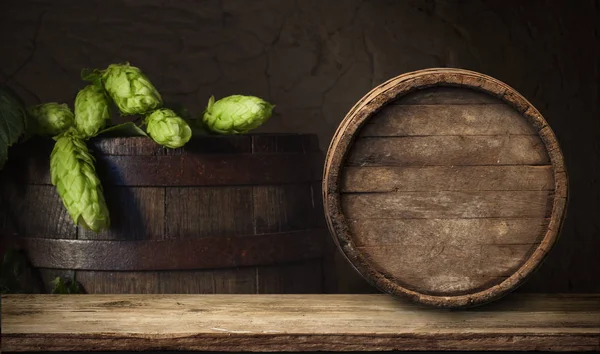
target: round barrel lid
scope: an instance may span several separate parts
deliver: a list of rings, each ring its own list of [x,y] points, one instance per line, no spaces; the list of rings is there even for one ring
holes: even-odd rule
[[[438,307],[466,307],[482,304],[498,298],[519,286],[542,261],[556,241],[564,215],[567,196],[567,178],[562,155],[554,134],[540,113],[523,97],[508,85],[486,75],[461,69],[435,68],[401,75],[378,86],[361,99],[350,111],[339,126],[329,148],[325,166],[323,186],[325,211],[330,231],[340,250],[363,277],[382,291]]]

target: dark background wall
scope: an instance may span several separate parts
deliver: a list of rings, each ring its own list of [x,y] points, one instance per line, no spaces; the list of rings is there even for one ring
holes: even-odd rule
[[[104,68],[110,63],[128,61],[144,70],[168,102],[181,102],[195,116],[201,112],[212,93],[218,97],[237,93],[261,96],[277,105],[275,115],[259,132],[298,132],[318,134],[322,149],[326,149],[338,124],[352,105],[376,85],[405,72],[431,67],[458,67],[477,71],[496,77],[517,89],[541,111],[555,132],[563,150],[570,178],[570,205],[561,238],[548,259],[521,291],[577,292],[600,291],[600,108],[600,1],[586,0],[509,1],[385,0],[261,0],[161,1],[98,0],[94,1],[2,0],[0,4],[0,82],[7,82],[30,104],[51,101],[73,103],[75,94],[84,84],[79,78],[80,69],[88,67]],[[373,291],[340,259],[336,281],[341,292]]]

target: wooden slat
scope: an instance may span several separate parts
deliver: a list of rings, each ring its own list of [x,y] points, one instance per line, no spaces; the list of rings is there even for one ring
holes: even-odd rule
[[[393,104],[410,105],[462,105],[483,104],[487,105],[492,104],[504,104],[503,102],[487,93],[461,87],[445,87],[433,87],[421,89],[403,96],[401,99],[393,102]]]
[[[453,244],[462,246],[492,244],[500,245],[505,244],[532,244],[540,242],[548,226],[548,220],[540,218],[497,218],[493,219],[392,219],[383,221],[378,219],[348,220],[348,224],[353,235],[353,239],[357,246],[368,246],[379,245],[383,246],[395,244],[401,246],[413,244],[428,245],[432,247],[449,241]]]
[[[117,272],[95,271],[78,271],[76,280],[82,284],[86,292],[92,294],[150,294],[159,292],[159,273],[155,272]]]
[[[549,209],[552,204],[552,194],[546,191],[490,191],[464,192],[444,191],[442,192],[408,192],[384,193],[343,194],[341,198],[345,215],[349,218],[354,219],[383,218],[460,218],[537,217],[541,218],[548,217]]]
[[[435,166],[413,167],[345,167],[341,183],[342,192],[381,192],[404,191],[458,191],[479,190],[483,191],[500,190],[554,190],[554,180],[552,168],[549,164],[539,166]]]
[[[165,222],[165,193],[164,188],[117,187],[114,186],[104,187],[104,194],[110,215],[111,219],[111,225],[109,229],[98,233],[81,228],[78,231],[78,239],[95,240],[133,240],[154,239],[159,240],[164,238]],[[123,210],[127,212],[118,213],[118,210]]]
[[[436,244],[398,244],[356,247],[359,251],[363,252],[373,267],[397,281],[406,285],[407,289],[435,295],[458,295],[472,293],[495,284],[490,283],[500,281],[503,277],[510,276],[526,261],[537,244],[499,245],[462,245],[451,241],[445,242],[441,241]]]
[[[451,106],[429,105],[388,105],[370,119],[360,131],[358,136],[409,136],[442,135],[533,135],[537,133],[521,114],[513,108],[505,104],[491,105],[480,105],[457,105]]]
[[[358,138],[349,154],[347,164],[353,166],[379,166],[384,165],[399,166],[416,165],[420,166],[433,165],[508,165],[519,164],[532,165],[549,164],[549,159],[544,146],[538,136],[516,135],[508,135],[504,136],[436,136],[414,137]]]
[[[77,228],[69,215],[55,187],[51,186],[17,186],[0,180],[0,220],[4,219],[5,225],[0,230],[6,230],[4,237],[15,235],[22,237],[34,235],[44,235],[44,237],[53,238],[76,239]],[[34,205],[36,211],[31,209]],[[22,217],[27,214],[27,218]]]
[[[257,267],[241,267],[243,268],[222,269],[216,270],[212,272],[214,285],[214,294],[257,294]]]
[[[262,266],[257,268],[257,289],[259,294],[318,294],[323,293],[323,266],[321,258],[316,258],[285,264],[280,264],[273,266]]]
[[[311,185],[309,184],[289,184],[291,185],[257,186],[253,186],[253,198],[255,225],[255,232],[258,234],[311,229],[315,228],[319,218],[323,219],[323,215],[318,215],[313,203]]]
[[[555,351],[600,350],[600,295],[534,295],[512,294],[503,299],[479,308],[460,311],[448,311],[420,306],[385,295],[124,295],[49,296],[45,295],[2,295],[2,351],[109,351],[176,350],[250,352],[293,351],[378,351],[403,350],[483,350],[522,351],[545,350]]]
[[[166,192],[166,238],[179,238],[212,236],[216,234],[228,236],[254,235],[253,216],[252,187],[195,187],[193,188],[168,188]]]

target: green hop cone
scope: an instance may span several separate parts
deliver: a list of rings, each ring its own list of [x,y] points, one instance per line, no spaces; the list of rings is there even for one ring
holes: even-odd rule
[[[214,95],[209,99],[208,106],[203,115],[203,122],[207,128],[214,132],[225,134],[242,134],[257,128],[269,119],[275,106],[258,97],[253,96],[235,95],[231,95],[215,102]]]
[[[192,135],[191,129],[187,122],[181,118],[173,111],[169,109],[163,108],[153,112],[146,118],[147,130],[148,133],[154,141],[161,145],[171,148],[178,148],[184,146],[190,139]]]
[[[101,86],[91,84],[85,87],[79,91],[76,97],[74,106],[75,116],[75,124],[78,131],[86,138],[92,137],[101,129],[105,127],[111,118],[109,106],[109,101],[104,91]]]
[[[93,231],[98,232],[110,226],[109,214],[103,194],[103,189],[94,166],[95,159],[89,152],[85,142],[76,130],[71,129],[57,138],[50,159],[51,182],[56,187],[65,207],[75,223]]]
[[[107,69],[102,72],[101,76],[104,87],[123,115],[132,115],[143,114],[161,107],[163,103],[162,97],[150,81],[140,69],[127,63],[123,64],[110,64]]]
[[[45,136],[55,136],[69,129],[74,123],[74,114],[66,104],[61,104],[53,102],[33,106],[28,108],[27,112],[30,118],[29,122],[33,134]]]

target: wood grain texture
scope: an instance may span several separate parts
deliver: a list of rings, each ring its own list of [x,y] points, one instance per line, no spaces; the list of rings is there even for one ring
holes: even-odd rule
[[[357,246],[374,246],[397,245],[401,246],[418,245],[437,247],[446,244],[465,247],[490,244],[492,245],[533,244],[541,242],[548,226],[548,220],[537,218],[496,218],[492,219],[480,218],[470,219],[394,219],[382,221],[381,219],[348,219],[350,231],[355,235],[354,239]]]
[[[257,294],[320,294],[324,292],[323,275],[323,265],[321,259],[308,259],[297,262],[274,266],[263,266],[257,268]]]
[[[373,246],[358,246],[357,249],[365,255],[374,268],[378,270],[387,277],[403,285],[408,289],[425,294],[437,296],[458,296],[484,290],[499,283],[515,272],[530,255],[538,244],[478,245],[457,245],[451,242],[439,242],[435,244],[393,244]]]
[[[501,100],[485,92],[481,92],[474,90],[466,90],[461,87],[437,87],[415,87],[415,91],[409,93],[390,103],[392,105],[474,105],[479,104],[483,105],[498,104],[503,104]]]
[[[253,217],[252,187],[196,187],[192,188],[169,188],[166,192],[166,238],[178,238],[212,236],[216,234],[233,236],[250,235],[254,234]]]
[[[367,122],[358,135],[364,137],[373,136],[416,136],[439,135],[524,135],[535,135],[536,131],[526,121],[519,112],[499,101],[499,104],[450,105],[446,106],[436,105],[390,105],[385,107]]]
[[[76,227],[64,206],[54,186],[17,186],[4,180],[0,184],[0,214],[3,221],[2,230],[5,237],[12,236],[21,237],[45,235],[49,238],[56,238],[75,239],[77,235]],[[45,212],[36,212],[41,210]]]
[[[420,306],[380,294],[376,295],[186,295],[88,295],[82,296],[2,295],[2,351],[72,351],[101,350],[110,351],[175,350],[249,352],[294,351],[370,351],[415,350],[589,351],[600,350],[600,295],[537,295],[513,294],[482,309],[450,311]]]
[[[461,69],[434,68],[400,75],[374,88],[355,104],[338,127],[327,153],[323,185],[324,207],[329,228],[338,246],[351,263],[368,282],[383,291],[437,307],[471,307],[498,299],[522,284],[547,255],[557,238],[564,218],[567,196],[567,178],[560,148],[552,131],[542,116],[528,101],[507,85],[486,75]],[[508,219],[523,219],[523,223],[506,223]]]
[[[440,192],[410,192],[343,194],[341,198],[346,217],[351,219],[370,218],[386,219],[405,218],[486,218],[509,217],[535,217],[542,218],[549,217],[552,205],[552,195],[546,191],[444,191]]]
[[[282,232],[293,230],[311,229],[316,227],[316,223],[318,219],[322,219],[322,214],[318,215],[313,200],[312,190],[310,184],[292,184],[288,185],[264,186],[257,186],[253,187],[253,195],[255,227],[256,234]]]
[[[406,191],[486,191],[519,190],[528,191],[555,190],[552,166],[548,165],[534,166],[440,166],[404,167],[345,167],[341,182],[341,191],[345,193],[356,192],[383,192]]]
[[[504,136],[441,136],[407,137],[359,138],[355,141],[352,149],[349,153],[347,164],[351,166],[403,166],[452,165],[545,165],[550,163],[548,155],[539,137],[524,135],[508,135]]]
[[[113,187],[104,187],[104,193],[111,219],[111,227],[107,230],[96,233],[92,231],[80,228],[78,230],[78,239],[87,240],[142,240],[149,239],[160,240],[165,238],[165,188]],[[118,212],[121,210],[125,212]]]

